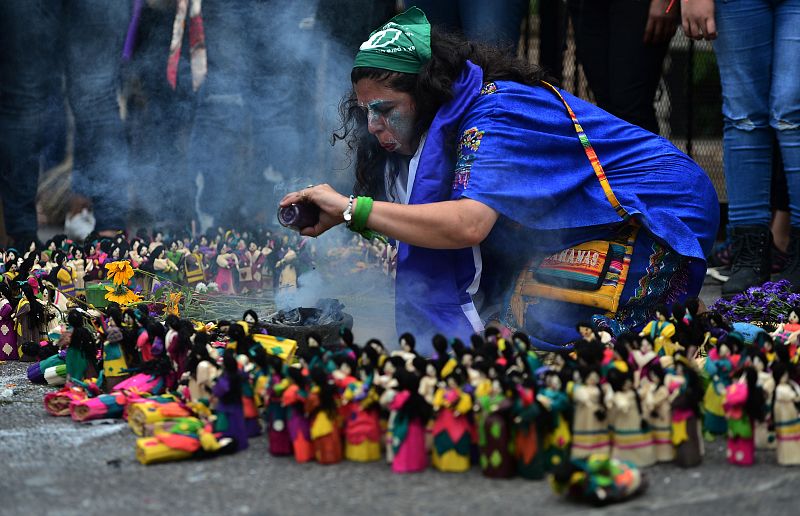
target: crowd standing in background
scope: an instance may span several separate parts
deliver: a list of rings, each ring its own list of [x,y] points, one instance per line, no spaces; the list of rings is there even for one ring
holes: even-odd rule
[[[200,230],[245,220],[263,223],[272,220],[274,202],[295,183],[330,177],[345,183],[344,165],[324,145],[331,129],[330,114],[347,84],[341,81],[337,60],[348,64],[365,31],[412,4],[424,9],[433,23],[463,32],[469,38],[512,47],[519,41],[521,23],[534,5],[540,16],[539,61],[556,80],[561,77],[568,20],[572,22],[578,54],[597,105],[617,116],[658,134],[653,102],[667,48],[682,15],[684,32],[690,37],[713,39],[723,85],[724,161],[729,199],[730,239],[711,264],[728,266],[717,276],[727,280],[723,291],[727,296],[768,279],[772,271],[797,284],[800,279],[800,215],[795,213],[799,148],[797,110],[800,88],[791,75],[798,52],[798,0],[729,2],[697,1],[559,0],[489,2],[322,0],[129,0],[102,2],[95,0],[7,0],[0,5],[0,190],[7,243],[22,248],[37,238],[37,190],[41,173],[52,169],[69,154],[72,174],[63,174],[64,187],[40,192],[38,202],[62,206],[50,222],[65,220],[72,237],[84,238],[92,229],[107,235],[142,223]]]

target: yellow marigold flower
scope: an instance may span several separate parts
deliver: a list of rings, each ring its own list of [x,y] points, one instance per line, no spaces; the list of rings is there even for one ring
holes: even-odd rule
[[[108,271],[108,277],[113,281],[114,285],[127,285],[134,274],[134,272],[129,261],[115,261],[117,262],[107,263],[105,266]]]
[[[170,293],[166,302],[164,310],[165,315],[171,315],[180,316],[179,311],[179,303],[182,296],[181,291],[176,293]]]
[[[141,298],[135,293],[126,287],[122,286],[114,287],[109,287],[104,287],[107,291],[104,297],[107,300],[118,303],[119,305],[123,306],[141,301]]]

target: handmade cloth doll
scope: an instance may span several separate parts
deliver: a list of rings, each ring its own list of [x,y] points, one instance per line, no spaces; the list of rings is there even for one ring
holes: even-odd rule
[[[87,261],[85,258],[84,251],[82,247],[74,245],[71,252],[73,258],[67,262],[68,266],[72,269],[75,289],[78,294],[83,293],[85,288],[85,282],[84,277],[86,273]]]
[[[772,410],[771,405],[773,401],[776,384],[772,374],[766,371],[766,359],[764,355],[758,351],[754,351],[751,362],[757,373],[757,385],[761,388],[766,404],[764,408],[764,414],[772,414]],[[777,443],[772,421],[767,421],[766,417],[759,421],[754,422],[754,437],[756,449],[774,449]]]
[[[549,472],[554,467],[568,460],[571,441],[571,434],[568,421],[571,415],[571,405],[567,396],[563,389],[561,379],[557,371],[551,370],[544,373],[544,381],[545,387],[536,395],[536,399],[550,419],[550,429],[545,437],[543,451]]]
[[[208,350],[208,335],[204,333],[199,333],[195,335],[194,343],[187,362],[187,371],[189,376],[187,387],[189,395],[189,399],[194,402],[202,402],[208,400],[211,394],[215,379],[218,373],[218,369],[215,362],[211,357]]]
[[[701,404],[703,393],[701,379],[693,364],[684,356],[676,354],[675,367],[675,374],[671,377],[669,385],[672,415],[672,426],[671,437],[675,450],[675,463],[682,467],[693,467],[699,465],[702,461],[703,451],[703,443],[700,426]]]
[[[614,392],[609,404],[609,423],[611,434],[612,457],[618,460],[631,462],[639,467],[650,466],[656,462],[655,452],[653,448],[652,437],[643,416],[640,399],[637,392],[633,387],[633,383],[630,375],[613,368],[607,374],[607,380]]]
[[[665,371],[657,362],[648,369],[648,382],[644,383],[641,389],[641,396],[644,413],[652,436],[655,455],[657,462],[670,462],[674,460],[675,452],[671,437],[672,425],[672,419],[669,389],[665,382]]]
[[[238,257],[230,249],[227,243],[221,242],[219,248],[219,253],[216,257],[217,272],[215,280],[221,293],[233,294],[237,292],[234,281],[234,273],[238,276]]]
[[[183,262],[183,272],[187,283],[190,287],[194,288],[198,283],[206,281],[206,272],[205,257],[202,252],[200,252],[199,244],[193,244],[191,248],[191,253],[186,256]]]
[[[217,418],[215,430],[221,432],[223,436],[231,438],[236,444],[237,452],[248,448],[248,439],[242,404],[242,395],[241,386],[243,379],[233,350],[227,349],[223,355],[223,373],[217,379],[212,389],[212,393],[216,401],[214,408]]]
[[[310,432],[315,459],[321,464],[334,464],[342,461],[343,454],[339,419],[337,409],[337,399],[336,387],[322,366],[318,366],[311,369],[310,375],[313,386],[305,408],[309,414],[311,424]]]
[[[128,365],[122,347],[123,335],[121,329],[116,326],[110,326],[106,332],[105,339],[103,343],[103,373],[105,382],[105,386],[104,390],[107,392],[111,391],[115,385],[129,376],[128,369]]]
[[[491,382],[492,389],[475,395],[476,415],[476,424],[478,432],[478,454],[482,473],[489,478],[511,478],[516,471],[516,461],[512,452],[511,410],[513,405],[512,400],[506,396],[499,381]]]
[[[655,319],[649,322],[644,328],[639,336],[648,336],[654,345],[654,350],[657,355],[662,356],[667,355],[671,356],[674,352],[676,348],[676,344],[672,342],[672,338],[675,334],[676,330],[674,325],[668,321],[669,313],[665,305],[658,305],[655,310]]]
[[[776,384],[772,403],[773,419],[777,441],[776,457],[778,464],[787,466],[800,465],[800,414],[797,409],[800,402],[800,386],[789,378],[787,367],[782,363],[776,363],[773,367],[773,374]]]
[[[381,454],[381,435],[380,420],[377,391],[373,385],[371,376],[361,381],[356,381],[348,384],[345,388],[342,396],[345,425],[344,429],[345,439],[345,458],[352,461],[361,462],[367,462],[380,460]]]
[[[465,375],[462,369],[456,368],[445,377],[446,386],[438,388],[434,396],[433,409],[436,413],[433,429],[433,439],[432,462],[433,467],[441,471],[454,472],[463,472],[468,470],[470,466],[470,451],[473,433],[473,429],[469,418],[471,414],[473,405],[471,396],[461,389],[465,379]]]
[[[74,271],[68,264],[66,254],[61,251],[54,253],[54,260],[55,265],[47,279],[58,288],[64,295],[71,296],[75,296],[76,292],[75,277]]]
[[[583,371],[582,378],[582,383],[574,385],[572,392],[572,398],[574,405],[574,416],[573,420],[571,458],[576,459],[582,459],[594,454],[603,454],[608,455],[610,450],[610,436],[608,432],[608,422],[605,395],[600,385],[600,374],[598,368],[588,368]]]
[[[92,378],[97,376],[96,360],[97,354],[97,344],[94,335],[84,326],[83,317],[77,310],[73,309],[68,315],[68,323],[72,329],[69,345],[66,354],[67,381],[82,381],[88,378]]]
[[[727,426],[723,404],[726,389],[731,383],[731,375],[734,365],[731,359],[730,349],[724,342],[718,341],[716,347],[710,350],[704,365],[704,369],[710,380],[703,399],[704,415],[704,430],[710,434],[723,435],[727,432]]]
[[[22,350],[22,346],[29,342],[37,344],[40,342],[42,335],[42,328],[45,316],[43,307],[36,297],[30,284],[26,283],[21,286],[22,295],[19,300],[14,314],[15,326],[19,348],[20,359],[28,362],[37,360],[35,356],[26,353]]]
[[[752,465],[754,461],[754,422],[762,420],[765,403],[763,393],[757,384],[757,371],[748,365],[744,370],[739,379],[726,388],[723,405],[728,425],[728,440],[727,459],[732,464],[746,466]]]
[[[0,279],[0,360],[19,360],[20,357],[18,344],[13,315],[15,310],[12,301],[12,297],[9,287]]]
[[[305,406],[308,395],[308,381],[300,368],[290,367],[287,372],[292,383],[282,394],[282,405],[287,408],[288,416],[288,429],[292,444],[295,460],[300,464],[314,459],[314,451],[311,441],[310,422],[306,414]]]
[[[585,459],[573,460],[559,468],[552,477],[551,485],[557,494],[564,494],[576,500],[600,506],[623,501],[636,496],[646,489],[647,483],[641,471],[633,464],[602,455],[594,455]]]
[[[528,378],[521,384],[515,386],[513,392],[512,421],[511,428],[513,436],[513,453],[516,460],[516,472],[523,478],[534,480],[539,480],[544,478],[548,470],[548,464],[544,453],[545,437],[550,428],[545,413],[537,399],[533,378]]]
[[[425,427],[431,415],[431,408],[419,393],[419,377],[415,374],[404,369],[399,369],[394,373],[398,384],[397,393],[392,400],[389,407],[393,415],[389,430],[391,434],[393,453],[392,469],[396,473],[410,473],[424,470],[428,464],[428,458],[425,446]]]

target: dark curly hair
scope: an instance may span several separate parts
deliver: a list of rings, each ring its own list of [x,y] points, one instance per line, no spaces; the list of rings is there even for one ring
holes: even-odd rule
[[[466,40],[460,35],[433,27],[431,33],[431,58],[422,68],[418,74],[401,73],[378,68],[364,67],[353,68],[350,81],[355,84],[362,79],[370,79],[382,83],[395,90],[410,94],[416,105],[415,138],[419,138],[430,126],[439,108],[453,97],[453,86],[469,60],[482,68],[485,82],[503,80],[535,85],[544,79],[553,82],[540,67],[517,57],[512,49],[492,46]],[[333,134],[332,141],[344,140],[351,154],[355,156],[355,194],[379,196],[384,193],[384,164],[388,162],[392,174],[390,185],[396,180],[399,163],[402,158],[381,148],[376,138],[368,133],[366,113],[358,104],[355,92],[351,91],[343,99],[338,108],[343,125]]]

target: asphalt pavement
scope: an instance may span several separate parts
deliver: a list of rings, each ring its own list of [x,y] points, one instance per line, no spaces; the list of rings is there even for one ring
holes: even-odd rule
[[[777,467],[773,451],[757,451],[757,463],[747,469],[726,464],[724,439],[707,445],[707,454],[701,467],[685,470],[668,464],[645,469],[650,487],[641,497],[619,505],[594,510],[562,499],[554,495],[546,481],[493,480],[483,477],[477,467],[464,474],[446,474],[429,470],[419,474],[395,475],[386,463],[360,464],[346,462],[336,465],[298,464],[292,459],[269,456],[266,437],[251,439],[248,451],[203,461],[189,461],[143,466],[135,460],[134,447],[135,437],[126,424],[78,424],[67,418],[50,417],[43,408],[42,398],[51,388],[29,384],[25,375],[26,364],[0,363],[0,481],[2,485],[0,515],[168,514],[343,515],[467,514],[474,515],[570,515],[590,510],[599,514],[727,515],[799,515],[797,496],[800,468]],[[709,284],[702,295],[709,303],[719,290]]]

